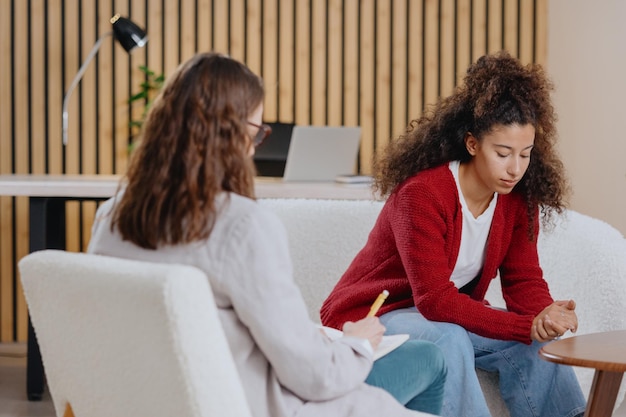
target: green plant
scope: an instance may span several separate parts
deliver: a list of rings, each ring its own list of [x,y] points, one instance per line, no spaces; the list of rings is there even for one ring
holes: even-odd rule
[[[144,75],[144,79],[141,83],[139,92],[131,96],[128,101],[131,106],[138,102],[143,103],[143,110],[139,119],[132,120],[128,123],[133,133],[131,135],[131,139],[135,137],[140,131],[148,111],[153,100],[164,84],[165,78],[164,74],[158,74],[144,65],[140,65],[139,68]],[[133,139],[129,145],[129,153],[135,146],[135,142]]]

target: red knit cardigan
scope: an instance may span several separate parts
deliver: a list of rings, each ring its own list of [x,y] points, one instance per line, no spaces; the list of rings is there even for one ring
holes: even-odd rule
[[[506,195],[499,195],[487,243],[485,262],[479,281],[470,295],[460,293],[450,279],[458,255],[461,238],[462,214],[456,184],[447,164],[423,171],[403,182],[388,198],[363,249],[358,254],[324,303],[320,311],[322,324],[340,329],[346,321],[355,321],[366,316],[372,303],[381,291],[386,289],[391,293],[378,314],[415,305],[427,320],[455,323],[474,333],[490,338],[531,343],[530,335],[533,318],[553,301],[539,264],[537,249],[538,215],[534,221],[535,239],[529,239],[527,207],[522,197],[516,191]],[[507,311],[490,308],[484,296],[491,281],[499,271]]]

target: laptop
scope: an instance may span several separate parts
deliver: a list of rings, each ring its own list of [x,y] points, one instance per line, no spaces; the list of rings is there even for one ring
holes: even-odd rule
[[[293,129],[283,176],[283,181],[334,181],[337,176],[355,174],[356,166],[361,134],[361,127],[295,126]]]

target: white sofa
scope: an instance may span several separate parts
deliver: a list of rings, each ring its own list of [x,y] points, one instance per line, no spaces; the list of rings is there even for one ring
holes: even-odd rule
[[[575,299],[580,323],[577,335],[626,328],[626,241],[620,232],[606,223],[573,211],[568,211],[558,218],[554,227],[541,233],[538,245],[541,264],[554,299]],[[291,255],[294,266],[294,276],[307,303],[312,318],[319,321],[319,309],[323,301],[364,243],[383,205],[381,201],[292,199],[261,199],[260,203],[273,211],[282,219],[289,235]],[[496,375],[479,371],[480,380],[493,416],[509,416],[508,412],[499,394]],[[588,393],[593,379],[593,370],[575,367],[583,392]],[[493,305],[505,307],[496,279],[486,297]],[[623,383],[617,401],[618,405],[622,402],[626,388]]]

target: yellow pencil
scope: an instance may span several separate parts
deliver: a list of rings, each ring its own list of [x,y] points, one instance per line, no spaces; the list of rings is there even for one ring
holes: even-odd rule
[[[383,290],[379,295],[372,305],[369,312],[366,317],[370,317],[375,316],[382,305],[386,299],[388,297],[389,293],[387,290]]]

